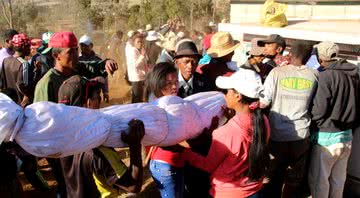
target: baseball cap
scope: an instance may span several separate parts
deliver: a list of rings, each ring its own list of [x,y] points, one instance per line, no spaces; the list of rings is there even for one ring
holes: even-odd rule
[[[105,82],[104,78],[100,77],[98,77],[94,79],[88,80],[87,78],[79,76],[80,75],[76,75],[71,77],[65,81],[63,83],[60,87],[58,93],[58,103],[60,103],[73,106],[78,106],[82,107],[88,98],[89,93],[89,89],[93,88],[91,87],[96,87],[100,88],[101,85],[105,83]]]
[[[255,73],[250,73],[240,70],[228,77],[224,76],[219,76],[216,80],[216,86],[222,89],[234,89],[241,94],[251,98],[259,98],[263,90],[263,86],[261,84],[257,79]]]
[[[251,41],[251,49],[248,53],[249,55],[258,56],[262,55],[264,51],[265,48],[258,45],[258,40],[259,42],[260,38],[253,38]]]
[[[48,48],[43,51],[42,54],[46,54],[47,53],[53,48],[73,48],[78,46],[78,42],[76,37],[73,32],[55,32],[51,37],[48,44]]]
[[[44,44],[48,44],[48,43],[50,39],[53,34],[53,32],[46,32],[42,34],[42,40]]]
[[[12,45],[15,47],[21,47],[30,46],[31,44],[29,37],[25,34],[21,33],[19,34],[17,34],[13,36],[12,41]]]
[[[272,43],[276,43],[283,47],[284,48],[286,47],[286,43],[284,38],[277,34],[273,34],[269,35],[265,40],[260,40],[259,39],[258,44],[260,47],[264,47],[266,45],[264,44]]]
[[[184,40],[180,40],[176,45],[175,50],[175,54],[174,59],[179,58],[185,56],[197,56],[200,58],[202,57],[199,53],[195,43],[192,40],[188,39],[182,39]]]
[[[80,44],[84,44],[88,46],[93,43],[92,42],[92,41],[90,37],[86,35],[84,35],[80,38],[79,43]]]
[[[339,52],[339,47],[338,45],[334,43],[329,41],[324,41],[326,42],[322,42],[314,46],[317,50],[319,58],[324,61],[329,61],[333,59],[338,56]]]
[[[35,38],[31,40],[31,49],[37,49],[41,47],[43,43],[42,39],[39,39]]]

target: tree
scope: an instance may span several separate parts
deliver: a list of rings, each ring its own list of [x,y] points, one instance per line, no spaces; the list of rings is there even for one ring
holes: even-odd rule
[[[176,19],[174,18],[183,19],[187,19],[190,14],[190,12],[189,5],[180,0],[164,0],[165,10],[169,18],[171,18]]]
[[[9,28],[13,29],[13,12],[12,1],[10,0],[1,0],[1,6],[3,15],[2,15],[5,20],[6,20],[7,24],[9,27]]]
[[[149,24],[147,23],[152,23],[154,16],[154,14],[152,10],[152,2],[149,0],[142,0],[140,5],[141,7],[141,15],[143,16],[142,18],[142,22],[141,20],[142,25]]]

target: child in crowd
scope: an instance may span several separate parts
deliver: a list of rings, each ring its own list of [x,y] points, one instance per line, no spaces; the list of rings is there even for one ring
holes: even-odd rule
[[[72,156],[61,158],[61,164],[66,185],[67,197],[114,197],[119,195],[119,190],[123,190],[129,192],[138,192],[141,190],[143,174],[141,155],[141,140],[145,133],[144,124],[139,120],[131,120],[129,123],[129,135],[122,135],[122,141],[127,143],[130,148],[130,166],[128,167],[121,161],[120,157],[114,149],[101,146],[92,150]],[[92,109],[96,109],[100,108],[101,99],[100,95],[102,86],[105,81],[104,77],[91,80],[76,75],[63,82],[59,90],[59,102],[68,105],[84,107]]]

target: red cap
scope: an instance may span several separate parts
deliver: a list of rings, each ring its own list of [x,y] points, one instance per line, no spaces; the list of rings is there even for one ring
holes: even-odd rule
[[[55,32],[51,37],[48,46],[50,48],[70,48],[77,47],[78,45],[78,41],[76,37],[73,32]]]
[[[16,47],[30,46],[30,40],[27,36],[26,34],[20,33],[21,34],[17,34],[13,36],[12,41],[13,46]]]
[[[40,39],[34,38],[36,39],[32,39],[31,42],[31,48],[34,49],[40,48],[42,45],[42,40]]]

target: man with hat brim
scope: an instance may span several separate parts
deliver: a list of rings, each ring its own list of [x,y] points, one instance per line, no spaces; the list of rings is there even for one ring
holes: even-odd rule
[[[230,69],[227,65],[228,62],[231,62],[234,52],[240,45],[239,41],[233,39],[230,33],[226,32],[218,32],[213,35],[211,42],[211,47],[206,51],[212,58],[209,64],[203,65],[197,68],[197,72],[206,76],[210,80],[211,86],[215,88],[215,81],[218,76],[228,76],[235,72],[234,70]]]
[[[253,71],[261,80],[262,84],[265,80],[267,76],[273,68],[273,67],[270,66],[261,62],[264,60],[264,49],[266,48],[258,46],[258,40],[259,42],[260,38],[253,38],[251,41],[251,49],[248,53],[247,51],[248,56],[249,56],[247,61],[242,65],[239,67],[242,69]]]
[[[275,34],[271,34],[264,40],[260,40],[258,41],[258,45],[262,47],[265,47],[264,54],[266,58],[267,58],[266,63],[273,67],[287,65],[291,63],[291,57],[289,56],[283,56],[283,52],[285,51],[286,47],[286,42],[284,38],[279,35]]]
[[[188,39],[183,39],[177,43],[176,48],[174,59],[175,61],[175,66],[179,69],[178,78],[179,85],[178,97],[184,98],[193,94],[209,91],[214,89],[208,85],[211,85],[206,77],[196,72],[196,70],[198,63],[202,56],[198,52],[196,45],[192,40]],[[189,165],[185,165],[184,172],[185,194],[186,197],[209,197],[210,181],[209,174],[201,170],[196,168]],[[205,141],[198,145],[192,145],[192,150],[203,155],[206,155],[208,150],[210,147],[210,141]],[[191,144],[191,141],[188,142]]]
[[[312,109],[312,120],[316,126],[317,130],[312,134],[316,142],[312,150],[310,167],[309,172],[309,181],[312,197],[330,197],[339,198],[343,197],[343,193],[346,176],[347,164],[351,151],[353,130],[358,125],[359,117],[359,107],[360,101],[359,94],[360,86],[358,66],[348,62],[344,59],[336,59],[339,53],[339,49],[338,45],[332,42],[322,42],[315,46],[318,55],[318,59],[323,71],[319,73],[319,79],[317,91],[314,97]]]
[[[94,61],[101,61],[102,59],[98,56],[96,54],[93,49],[93,45],[94,46],[91,38],[87,35],[83,35],[80,39],[79,42],[81,53],[81,54],[79,57],[79,61],[89,61],[87,62]],[[103,96],[105,102],[109,102],[109,96],[108,79],[106,78],[102,88]]]
[[[269,146],[270,152],[273,157],[269,171],[270,182],[266,186],[264,190],[273,197],[294,197],[294,194],[299,193],[303,187],[303,181],[307,172],[306,166],[310,148],[310,123],[311,125],[310,105],[317,87],[318,75],[317,71],[308,67],[305,65],[310,57],[313,49],[312,44],[308,42],[299,40],[293,43],[291,50],[292,56],[292,64],[274,68],[267,77],[264,84],[264,91],[260,99],[262,108],[270,107],[269,119],[271,128],[271,133]]]
[[[78,58],[78,42],[76,36],[71,32],[58,32],[53,34],[49,41],[48,48],[44,51],[50,51],[55,61],[55,66],[48,71],[40,80],[36,85],[35,92],[34,102],[47,101],[54,102],[58,102],[58,92],[59,88],[64,81],[75,74],[79,74],[90,78],[97,76],[103,76],[105,77],[117,70],[117,64],[112,60],[106,60],[97,62],[85,63],[83,62],[79,63]],[[66,189],[59,159],[47,159],[54,173],[58,186],[58,196],[62,197],[66,197]]]
[[[176,35],[172,35],[165,38],[161,41],[160,45],[163,49],[160,54],[159,59],[158,57],[157,63],[163,62],[174,63],[174,59],[173,58],[175,55],[175,51],[177,40],[177,39]]]
[[[159,35],[156,31],[152,30],[150,31],[149,31],[147,36],[145,39],[145,46],[149,60],[148,59],[148,64],[150,64],[150,68],[151,67],[156,64],[157,59],[158,60],[161,50],[162,50],[161,47],[156,44],[159,40]]]
[[[48,47],[48,43],[50,39],[53,34],[52,32],[47,32],[43,33],[41,38],[42,42],[42,46],[40,47],[38,51],[41,53],[42,53],[42,51],[46,49]]]
[[[91,38],[87,35],[83,35],[79,40],[80,52],[79,61],[99,61],[102,59],[98,56],[97,56],[93,49],[94,45]]]
[[[198,62],[202,57],[198,52],[197,48],[195,44],[192,40],[188,39],[183,39],[177,43],[176,48],[174,59],[175,66],[179,69],[179,87],[178,96],[184,98],[190,95],[201,92],[209,91],[213,88],[209,86],[209,81],[205,76],[200,74],[195,71],[198,65]]]
[[[36,87],[35,94],[35,101],[50,101],[57,102],[57,92],[62,82],[68,78],[76,73],[86,77],[102,76],[106,77],[107,75],[112,73],[117,70],[117,64],[112,60],[107,59],[103,61],[79,62],[78,46],[78,42],[76,36],[71,32],[56,32],[51,38],[49,42],[49,47],[44,51],[49,51],[51,50],[53,58],[55,59],[55,64],[54,68],[50,69],[46,74],[38,83]]]

